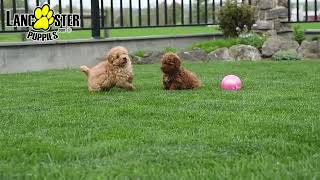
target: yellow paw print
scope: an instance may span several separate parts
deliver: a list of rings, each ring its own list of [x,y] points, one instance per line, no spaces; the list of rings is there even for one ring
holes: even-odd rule
[[[41,7],[42,8],[38,7],[34,10],[34,15],[36,19],[36,21],[33,27],[36,30],[41,30],[41,29],[45,30],[45,31],[49,29],[49,27],[53,24],[54,20],[54,16],[53,18],[54,13],[52,9],[51,11],[49,5],[46,4]]]

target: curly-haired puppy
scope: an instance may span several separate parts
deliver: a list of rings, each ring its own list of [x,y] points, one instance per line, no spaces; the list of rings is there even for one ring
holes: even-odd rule
[[[196,76],[194,74],[187,70],[182,67],[181,66],[181,61],[179,57],[176,54],[172,53],[168,53],[163,56],[162,61],[161,69],[163,73],[163,84],[165,89],[168,90],[175,90],[192,89],[197,88],[200,86],[200,82]]]
[[[107,54],[105,58],[105,61],[100,63],[91,69],[85,66],[80,67],[81,71],[85,73],[87,76],[88,83],[88,87],[89,91],[99,91],[108,90],[114,87],[122,88],[128,90],[133,90],[135,89],[132,83],[133,79],[132,65],[131,60],[129,56],[128,51],[125,47],[118,46],[111,49]]]

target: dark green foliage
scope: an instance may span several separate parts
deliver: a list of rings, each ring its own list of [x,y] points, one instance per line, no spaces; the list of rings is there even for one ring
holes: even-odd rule
[[[293,30],[294,40],[296,41],[300,44],[306,39],[305,37],[304,30],[299,26],[294,26],[294,32]]]
[[[320,39],[320,37],[318,36],[316,36],[312,38],[312,41],[319,41]]]
[[[254,23],[254,8],[249,5],[245,4],[238,4],[233,0],[228,0],[218,13],[218,16],[220,27],[222,31],[226,37],[234,37],[238,36],[240,30],[241,31],[242,31],[247,28],[248,28],[249,31]],[[236,29],[239,28],[238,30]]]
[[[301,58],[299,58],[297,52],[293,50],[283,51],[281,50],[277,52],[273,55],[272,59],[277,61],[286,60],[292,61],[295,60],[301,60]]]

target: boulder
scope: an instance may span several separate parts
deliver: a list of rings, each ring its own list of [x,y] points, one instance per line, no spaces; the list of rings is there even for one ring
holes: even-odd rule
[[[320,41],[314,41],[310,42],[306,41],[303,41],[299,49],[298,50],[298,54],[300,58],[306,58],[315,59],[319,59],[320,57]]]
[[[154,52],[149,50],[145,50],[144,53],[143,58],[146,58],[152,56]]]
[[[285,51],[281,50],[277,52],[272,56],[272,59],[277,61],[286,60],[292,61],[293,60],[301,60],[301,59],[298,55],[297,51],[293,50],[289,50]]]
[[[204,50],[200,49],[192,49],[194,50],[190,51],[191,56],[194,57],[195,60],[199,60],[204,61],[208,60],[208,58],[207,54]]]
[[[131,57],[131,61],[132,59],[133,64],[147,64],[160,63],[162,57],[164,53],[162,52],[150,52],[148,51],[147,53],[145,52],[143,57],[136,56],[134,55],[130,55]]]
[[[179,53],[178,54],[179,57],[184,60],[201,61],[207,61],[208,59],[207,53],[204,50],[200,49],[194,49],[190,51],[183,51]]]
[[[131,56],[132,63],[135,64],[152,64],[153,62],[148,60],[148,59],[142,57],[136,56]]]
[[[150,56],[146,57],[143,58],[143,61],[153,63],[160,63],[163,55],[164,55],[164,52],[152,52]]]
[[[186,51],[182,51],[178,53],[178,55],[181,59],[186,60],[193,60],[195,59],[191,56],[190,52]]]
[[[266,32],[266,36],[268,37],[272,37],[277,36],[277,31],[275,30],[270,30]]]
[[[278,38],[281,40],[281,47],[280,45],[281,50],[297,50],[299,47],[299,43],[296,41],[291,39],[287,39],[282,37]]]
[[[275,53],[280,50],[293,50],[298,51],[296,50],[300,47],[299,46],[298,42],[295,41],[290,39],[286,39],[282,37],[276,36],[271,36],[265,41],[262,47],[262,56],[265,57],[272,57],[274,53]]]
[[[261,60],[261,55],[258,49],[252,46],[248,45],[234,45],[236,46],[232,46],[229,50],[230,55],[236,60],[250,60],[254,61]]]
[[[234,60],[233,56],[232,58],[229,52],[229,49],[227,48],[220,48],[208,54],[208,59],[211,60]]]

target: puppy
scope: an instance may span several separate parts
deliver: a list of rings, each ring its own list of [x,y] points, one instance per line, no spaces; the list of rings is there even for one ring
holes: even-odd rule
[[[162,61],[161,69],[163,73],[163,81],[164,89],[169,90],[175,90],[192,89],[200,87],[200,82],[196,76],[194,74],[187,70],[182,67],[181,66],[181,61],[179,57],[176,54],[172,53],[168,53],[163,56]]]
[[[83,73],[84,72],[87,78],[87,80],[88,90],[91,92],[96,92],[105,90],[107,86],[108,73],[107,72],[107,63],[108,62],[105,61],[101,62],[94,67],[90,68],[86,66],[81,66],[80,69]]]
[[[111,49],[107,54],[105,58],[105,61],[100,63],[91,69],[85,66],[80,67],[81,71],[85,73],[87,77],[88,83],[88,87],[89,91],[99,91],[108,90],[114,87],[122,88],[128,90],[134,90],[135,88],[132,83],[133,79],[132,63],[126,48],[118,46]]]

